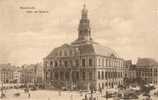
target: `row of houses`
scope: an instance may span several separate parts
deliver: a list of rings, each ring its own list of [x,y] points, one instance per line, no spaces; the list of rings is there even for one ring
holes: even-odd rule
[[[151,58],[138,58],[136,64],[132,64],[132,61],[130,60],[125,61],[125,63],[124,63],[126,67],[125,74],[125,75],[129,80],[133,81],[137,79],[140,80],[140,79],[146,83],[150,83],[156,85],[158,85],[158,62],[155,60]]]
[[[140,79],[144,81],[146,83],[150,83],[156,85],[158,85],[158,62],[153,59],[149,58],[138,58],[138,59],[135,65],[134,63],[133,65],[132,60],[124,60],[123,67],[123,69],[118,72],[118,70],[117,70],[113,72],[106,70],[105,71],[101,69],[98,72],[96,77],[98,80],[98,87],[105,88],[103,87],[107,87],[111,88],[115,86],[116,85],[123,84],[123,81],[121,81],[125,78],[128,78],[131,82],[137,80],[135,79]],[[26,64],[19,67],[9,64],[0,64],[0,83],[9,84],[24,84],[37,85],[41,85],[45,83],[54,82],[58,82],[62,80],[60,79],[59,81],[57,78],[62,78],[61,74],[59,77],[58,77],[58,73],[57,73],[53,70],[54,68],[50,69],[51,73],[53,73],[48,76],[46,68],[48,67],[45,64],[44,66],[40,63],[36,63],[38,64],[32,64],[28,65]],[[95,74],[91,73],[87,74],[85,74],[85,78],[88,75],[88,78],[83,79],[89,83],[95,78]],[[65,77],[63,80],[66,80],[68,77],[67,73],[65,71]],[[63,72],[64,68],[63,69],[62,67],[60,71]],[[75,75],[71,75],[73,76],[72,79],[74,79],[73,77],[77,76]],[[83,73],[80,73],[81,76],[83,76]],[[57,68],[55,67],[55,70],[59,68],[57,66]],[[67,82],[66,86],[67,84],[68,86],[68,81],[64,81]],[[118,83],[115,82],[118,80]],[[70,74],[69,79],[71,76]],[[53,86],[55,85],[53,84],[52,84]],[[119,79],[122,78],[121,80]]]
[[[6,84],[28,84],[39,85],[43,83],[43,77],[44,79],[43,71],[43,67],[41,63],[36,63],[38,64],[34,64],[26,65],[27,64],[20,66],[20,67],[9,64],[0,64],[0,82]]]

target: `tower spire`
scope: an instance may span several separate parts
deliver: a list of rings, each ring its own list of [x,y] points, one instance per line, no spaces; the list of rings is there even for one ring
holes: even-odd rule
[[[88,11],[86,7],[86,3],[84,2],[84,4],[83,4],[83,9],[82,9],[82,18],[87,18]],[[85,1],[85,0],[84,0]]]
[[[77,44],[80,43],[86,43],[93,42],[92,38],[91,37],[91,33],[90,22],[88,18],[88,9],[86,7],[86,1],[84,0],[83,8],[82,9],[81,13],[81,17],[78,28],[78,38],[74,43],[74,44],[77,43]]]
[[[84,0],[83,6],[85,7],[86,5],[86,0]]]
[[[84,0],[84,2],[82,12],[80,21],[78,31],[79,36],[78,37],[79,40],[84,40],[88,41],[91,40],[91,35],[90,22],[88,18],[88,9],[86,7],[86,1]]]

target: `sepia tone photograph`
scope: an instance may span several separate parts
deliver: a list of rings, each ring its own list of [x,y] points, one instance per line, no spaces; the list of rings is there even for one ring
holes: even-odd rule
[[[158,100],[158,0],[0,0],[0,100]]]

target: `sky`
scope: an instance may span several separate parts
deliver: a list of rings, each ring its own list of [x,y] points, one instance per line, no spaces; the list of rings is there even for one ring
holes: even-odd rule
[[[65,43],[70,43],[76,39],[78,35],[77,29],[79,21],[81,14],[81,10],[83,6],[84,0],[0,0],[0,63],[11,63],[16,65],[29,64],[40,62],[42,62],[44,57],[46,57],[54,48],[59,46]],[[105,46],[107,46],[115,50],[121,58],[133,60],[135,62],[138,57],[146,57],[153,58],[158,60],[158,0],[86,0],[86,4],[88,11],[88,16],[90,20],[92,35],[93,40]],[[31,13],[28,11],[34,11]],[[34,13],[35,10],[38,13]],[[40,13],[39,11],[44,11]]]

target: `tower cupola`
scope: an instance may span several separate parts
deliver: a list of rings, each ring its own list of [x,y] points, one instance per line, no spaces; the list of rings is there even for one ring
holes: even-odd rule
[[[88,11],[85,4],[84,3],[83,7],[80,21],[78,29],[78,40],[83,41],[87,41],[92,40],[91,35],[90,20],[89,22],[88,15]]]

